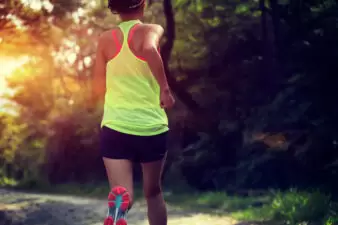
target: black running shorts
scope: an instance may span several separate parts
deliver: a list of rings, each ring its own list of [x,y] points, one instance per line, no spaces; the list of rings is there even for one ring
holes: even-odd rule
[[[113,159],[125,159],[130,160],[133,162],[144,163],[156,161],[161,160],[166,156],[167,148],[166,149],[167,141],[167,132],[158,135],[150,136],[141,136],[131,135],[119,132],[104,126],[101,130],[100,135],[100,146],[102,157]]]

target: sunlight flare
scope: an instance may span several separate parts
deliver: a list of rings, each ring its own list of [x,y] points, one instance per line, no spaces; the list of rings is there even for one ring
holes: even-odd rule
[[[19,58],[0,57],[0,95],[2,94],[10,91],[8,87],[7,88],[6,77],[13,75],[14,71],[22,66],[26,63],[28,62],[29,58],[30,57],[26,56]]]
[[[21,2],[25,5],[26,5],[32,9],[32,10],[39,11],[42,9],[44,9],[50,12],[53,10],[53,5],[49,2],[51,1],[45,0],[21,0]]]

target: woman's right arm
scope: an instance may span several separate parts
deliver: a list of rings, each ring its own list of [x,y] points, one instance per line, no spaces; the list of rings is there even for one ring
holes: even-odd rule
[[[162,36],[163,36],[164,30],[160,25],[151,24],[147,24],[145,27],[145,38],[143,43],[142,48],[143,55],[148,64],[149,67],[157,81],[160,87],[162,93],[163,92],[169,91],[169,87],[166,76],[162,59],[159,50],[158,52],[159,46],[159,42]]]

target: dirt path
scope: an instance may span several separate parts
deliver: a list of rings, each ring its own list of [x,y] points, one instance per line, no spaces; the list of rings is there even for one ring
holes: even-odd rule
[[[57,195],[35,194],[5,190],[0,190],[0,225],[101,225],[106,212],[106,201],[102,200]],[[203,225],[207,224],[220,225],[236,225],[235,221],[227,217],[220,217],[194,212],[189,212],[172,206],[168,206],[169,221],[169,225]],[[129,225],[147,225],[146,216],[146,205],[142,202],[136,202],[128,217]]]

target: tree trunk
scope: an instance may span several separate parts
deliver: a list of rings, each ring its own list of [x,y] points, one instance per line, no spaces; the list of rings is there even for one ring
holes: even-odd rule
[[[166,20],[166,39],[165,43],[161,47],[161,55],[163,60],[165,72],[166,73],[168,82],[173,91],[186,107],[190,110],[201,110],[200,106],[185,89],[184,86],[177,82],[170,72],[169,67],[170,58],[172,50],[174,45],[175,37],[175,23],[173,9],[171,0],[164,0],[163,3],[164,13]]]
[[[280,52],[281,48],[280,43],[281,45],[280,36],[280,12],[279,5],[277,0],[270,0],[271,9],[271,13],[273,28],[274,38],[274,42],[275,48],[274,46],[275,53],[278,58],[280,57]]]
[[[265,0],[260,0],[259,6],[262,13],[261,16],[261,31],[262,39],[263,57],[263,61],[266,63],[263,63],[267,65],[267,62],[266,64],[269,55],[268,44],[268,39],[267,22],[267,17],[265,5]],[[267,67],[266,65],[264,73],[267,73]]]

